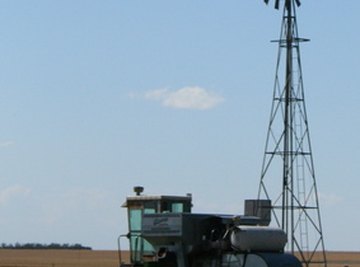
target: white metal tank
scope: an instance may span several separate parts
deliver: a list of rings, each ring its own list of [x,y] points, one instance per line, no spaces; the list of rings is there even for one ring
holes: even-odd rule
[[[237,226],[232,229],[230,237],[231,245],[235,250],[240,251],[245,251],[274,252],[283,251],[285,246],[287,242],[287,237],[285,233],[282,229],[278,228],[259,226]]]

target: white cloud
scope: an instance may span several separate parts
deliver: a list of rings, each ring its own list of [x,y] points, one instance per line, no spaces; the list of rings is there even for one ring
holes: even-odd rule
[[[224,101],[223,97],[218,95],[203,88],[194,86],[195,87],[184,87],[180,89],[173,91],[166,89],[161,89],[153,90],[148,92],[144,95],[146,99],[162,102],[161,103],[163,106],[172,108],[181,109],[186,109],[207,110],[215,107],[220,104]]]
[[[26,197],[31,191],[30,189],[19,185],[14,185],[1,190],[0,191],[0,205],[3,205],[7,203],[12,199],[20,197]]]

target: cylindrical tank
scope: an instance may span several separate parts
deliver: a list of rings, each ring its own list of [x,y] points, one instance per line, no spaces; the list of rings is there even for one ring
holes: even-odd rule
[[[282,251],[285,246],[287,241],[287,237],[285,233],[282,229],[270,227],[258,226],[235,226],[232,231],[230,237],[231,244],[233,248],[238,251],[244,251],[275,252]]]

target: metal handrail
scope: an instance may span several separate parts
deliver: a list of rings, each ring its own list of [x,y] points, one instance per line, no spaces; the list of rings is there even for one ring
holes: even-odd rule
[[[126,237],[129,238],[129,234],[123,234],[119,235],[117,239],[118,247],[118,254],[119,262],[119,266],[121,266],[122,262],[121,244],[120,240],[121,240],[122,237]]]
[[[118,253],[119,265],[120,267],[123,262],[122,262],[121,243],[121,238],[124,237],[130,239],[135,236],[136,238],[135,237],[134,251],[132,251],[131,244],[131,239],[130,242],[130,250],[131,256],[130,254],[130,259],[132,263],[141,263],[141,257],[142,249],[141,247],[139,251],[138,250],[139,239],[142,238],[141,234],[134,234],[130,232],[127,234],[123,234],[119,235],[117,240],[118,246]],[[138,252],[140,253],[139,256],[138,254],[137,256]]]

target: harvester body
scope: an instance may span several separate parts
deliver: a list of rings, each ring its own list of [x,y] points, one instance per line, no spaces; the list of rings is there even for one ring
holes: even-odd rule
[[[219,267],[301,267],[301,263],[292,255],[284,253],[284,249],[287,239],[285,232],[280,229],[269,227],[269,214],[265,214],[263,218],[247,214],[242,216],[211,214],[200,214],[191,212],[192,202],[191,195],[181,196],[147,196],[138,194],[127,199],[123,206],[128,209],[129,234],[125,235],[129,240],[130,262],[124,263],[121,257],[122,253],[119,247],[120,267]],[[249,210],[249,206],[244,209]]]

